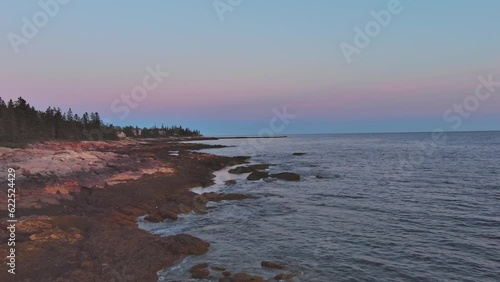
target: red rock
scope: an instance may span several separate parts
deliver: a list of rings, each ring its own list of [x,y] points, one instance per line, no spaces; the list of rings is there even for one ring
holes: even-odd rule
[[[193,271],[191,271],[192,278],[199,279],[206,279],[210,277],[210,272],[208,268],[200,268],[202,269],[197,269]]]
[[[55,228],[55,229],[43,232],[38,234],[34,234],[29,237],[30,240],[35,241],[48,241],[50,240],[64,242],[74,242],[83,239],[83,236],[77,231],[71,230],[73,231],[64,231],[58,228]]]

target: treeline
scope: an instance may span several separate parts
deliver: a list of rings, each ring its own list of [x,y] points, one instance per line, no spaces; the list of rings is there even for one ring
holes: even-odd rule
[[[201,136],[200,131],[178,126],[166,127],[162,125],[162,127],[140,128],[131,126],[121,127],[104,123],[97,112],[87,113],[87,112],[80,116],[73,113],[71,109],[66,112],[62,112],[60,108],[50,107],[44,111],[40,111],[29,105],[26,100],[20,97],[15,101],[10,100],[6,103],[0,96],[0,145],[7,145],[23,144],[31,142],[50,140],[116,140],[122,137],[151,138],[157,138],[171,136]]]
[[[184,128],[181,126],[176,126],[166,127],[163,125],[159,127],[154,126],[150,128],[140,128],[131,126],[121,127],[119,130],[128,136],[132,137],[153,138],[159,138],[169,136],[179,136],[183,137],[194,136],[201,136],[200,130],[192,130],[188,128]]]

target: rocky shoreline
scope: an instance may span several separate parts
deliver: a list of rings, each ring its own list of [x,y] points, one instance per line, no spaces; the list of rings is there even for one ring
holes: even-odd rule
[[[237,200],[252,198],[248,195],[207,193],[199,195],[189,190],[194,187],[213,185],[213,172],[229,166],[247,163],[248,157],[224,157],[193,151],[205,148],[222,147],[169,140],[127,140],[108,142],[49,142],[33,145],[23,149],[0,148],[1,169],[6,172],[9,167],[16,169],[17,206],[16,213],[16,254],[17,262],[16,281],[158,281],[157,272],[176,264],[189,255],[201,255],[208,251],[210,244],[187,234],[162,237],[138,228],[136,219],[142,215],[148,221],[176,220],[180,213],[206,213],[208,201]],[[8,254],[7,217],[0,220],[0,255],[5,258]],[[220,281],[267,281],[262,278],[242,273],[232,275],[226,271]],[[243,167],[237,173],[252,171],[257,172],[269,166],[263,165]],[[6,195],[0,195],[0,210],[6,215],[7,200]],[[0,271],[0,281],[12,281],[7,271]],[[1,182],[2,187],[7,187],[7,182]],[[192,277],[201,277],[199,271]],[[278,278],[291,276],[284,274]]]
[[[245,158],[232,158],[215,156],[190,151],[210,147],[205,145],[175,142],[164,140],[142,141],[92,142],[51,142],[35,145],[25,149],[0,149],[1,170],[6,172],[8,167],[16,168],[17,207],[16,244],[17,269],[15,281],[157,281],[157,272],[174,264],[189,255],[203,254],[209,249],[209,243],[185,234],[166,237],[151,234],[137,227],[136,218],[146,214],[153,214],[157,207],[167,202],[174,203],[182,211],[202,212],[203,205],[193,200],[196,195],[188,190],[193,187],[210,185],[213,172],[226,166],[243,162]],[[5,258],[8,254],[6,220],[3,216],[0,232],[0,255]],[[13,275],[1,270],[0,281],[12,281]],[[1,195],[1,208],[6,216],[6,195]],[[5,177],[0,185],[6,187]],[[178,155],[168,153],[177,150]]]

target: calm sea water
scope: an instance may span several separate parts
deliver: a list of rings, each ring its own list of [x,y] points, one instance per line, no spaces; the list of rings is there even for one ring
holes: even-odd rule
[[[189,281],[188,269],[196,263],[207,262],[224,266],[234,272],[244,271],[271,278],[279,272],[264,270],[260,267],[261,260],[275,260],[285,262],[296,276],[295,281],[500,281],[500,132],[484,133],[448,133],[446,142],[435,144],[430,133],[406,134],[310,135],[268,140],[218,140],[205,143],[232,145],[236,147],[203,150],[210,153],[224,155],[251,155],[254,163],[273,163],[270,173],[289,171],[299,173],[302,177],[301,182],[271,181],[250,182],[240,178],[236,186],[225,186],[219,183],[233,176],[222,171],[217,173],[217,184],[207,189],[230,193],[244,193],[256,195],[259,199],[217,203],[208,215],[184,215],[178,222],[140,223],[142,227],[164,236],[180,233],[191,234],[211,243],[212,247],[206,255],[189,257],[178,265],[162,272],[160,281],[182,280]],[[292,156],[293,152],[305,152],[304,156]]]

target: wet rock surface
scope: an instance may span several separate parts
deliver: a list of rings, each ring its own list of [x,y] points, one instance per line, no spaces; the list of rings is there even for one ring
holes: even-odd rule
[[[281,172],[283,173],[272,174],[271,176],[278,179],[282,180],[291,181],[300,181],[301,176],[295,173],[287,172]]]
[[[258,180],[265,179],[269,177],[270,176],[268,172],[259,171],[255,171],[253,172],[245,179],[253,181]]]
[[[272,165],[268,164],[256,164],[254,165],[240,166],[233,169],[231,169],[227,172],[234,174],[238,174],[249,173],[254,172],[259,170],[263,170],[270,169],[268,168]]]

